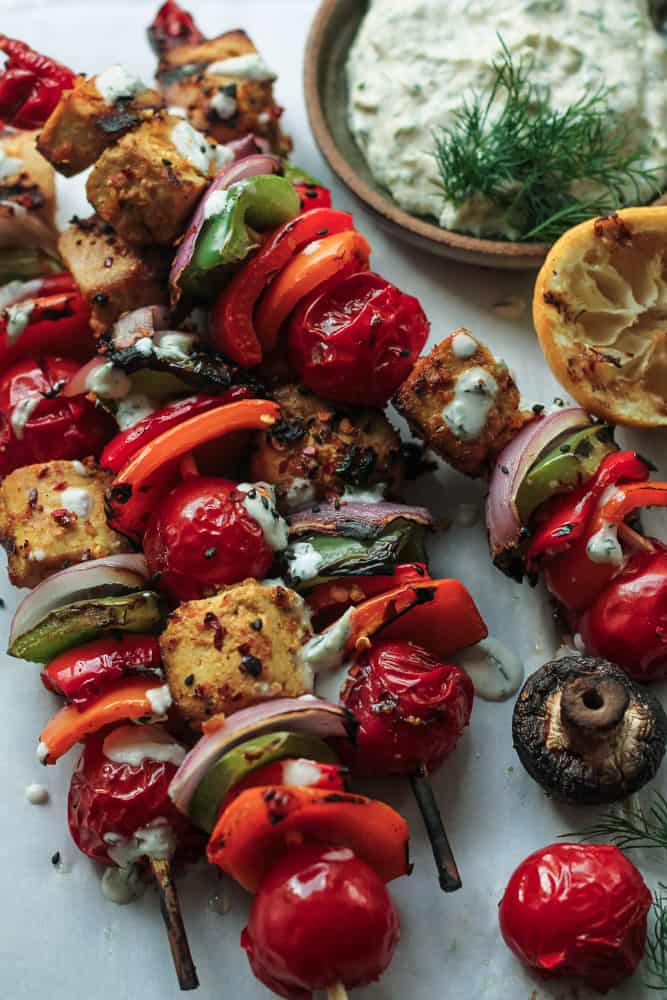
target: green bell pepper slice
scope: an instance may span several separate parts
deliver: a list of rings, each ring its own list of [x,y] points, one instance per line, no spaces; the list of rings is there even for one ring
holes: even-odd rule
[[[261,175],[232,184],[227,190],[213,192],[209,197],[208,208],[214,212],[204,224],[198,236],[192,258],[180,279],[181,288],[187,294],[201,298],[211,297],[220,287],[232,267],[246,259],[260,244],[256,231],[271,230],[287,221],[300,213],[300,200],[291,182],[284,177],[272,175]]]
[[[332,749],[319,737],[297,732],[275,732],[251,739],[237,746],[221,757],[209,770],[196,789],[189,807],[189,814],[194,823],[210,833],[214,828],[222,802],[232,788],[254,771],[268,764],[290,758],[304,758],[323,763],[338,763],[338,758]]]

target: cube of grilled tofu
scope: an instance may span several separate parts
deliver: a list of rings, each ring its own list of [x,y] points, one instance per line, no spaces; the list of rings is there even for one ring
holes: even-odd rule
[[[73,90],[65,93],[41,130],[38,142],[38,150],[62,175],[72,176],[92,165],[107,147],[111,145],[128,131],[138,126],[146,112],[159,107],[162,103],[157,91],[146,88],[128,99],[122,99],[109,103],[97,87],[98,76],[87,79],[80,78]]]
[[[41,218],[48,226],[55,226],[55,176],[52,168],[36,150],[36,132],[7,129],[0,134],[0,200],[20,205]]]
[[[276,153],[284,155],[291,149],[291,142],[281,131],[278,123],[282,111],[273,98],[273,83],[275,76],[263,61],[251,39],[242,30],[235,30],[197,44],[178,46],[163,54],[157,74],[158,84],[168,106],[177,106],[186,110],[190,122],[197,128],[208,133],[222,144],[251,133],[265,138]]]
[[[215,596],[182,604],[171,615],[167,626],[160,639],[164,667],[174,701],[185,718],[197,729],[207,718],[220,713],[229,714],[254,703],[278,697],[295,697],[312,690],[312,674],[300,657],[301,647],[312,635],[301,597],[291,590],[281,586],[263,586],[254,579],[226,588]]]
[[[406,418],[414,434],[457,470],[471,477],[483,476],[491,472],[496,456],[534,414],[521,411],[519,392],[504,362],[496,360],[489,350],[463,327],[434,347],[428,356],[419,359],[410,376],[399,389],[394,400],[395,406]]]
[[[204,136],[179,117],[159,113],[122,138],[118,143],[104,152],[95,165],[86,185],[87,194],[99,217],[110,224],[128,243],[169,245],[181,234],[196,203],[209,181],[209,173],[214,161],[215,149]]]
[[[61,235],[58,246],[59,252],[67,268],[72,274],[80,290],[91,302],[91,325],[96,334],[102,334],[122,313],[146,305],[167,303],[167,278],[170,255],[160,248],[132,248],[108,227],[93,217],[86,220],[74,219]]]
[[[8,555],[9,576],[14,586],[32,588],[48,576],[73,564],[127,551],[131,548],[126,539],[107,526],[104,505],[104,493],[109,487],[114,474],[78,461],[55,461],[22,467],[5,478],[0,485],[0,537]]]

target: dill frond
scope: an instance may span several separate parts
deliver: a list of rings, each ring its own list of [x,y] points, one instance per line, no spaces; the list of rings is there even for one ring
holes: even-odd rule
[[[603,87],[581,98],[563,112],[552,109],[548,89],[531,83],[532,61],[525,59],[515,62],[501,38],[502,58],[493,65],[494,80],[489,94],[475,93],[456,113],[452,124],[435,135],[435,154],[443,197],[457,208],[480,196],[491,205],[503,224],[496,236],[523,241],[549,242],[558,238],[566,229],[593,216],[609,214],[630,201],[641,204],[660,194],[665,178],[643,165],[648,150],[631,142],[627,126],[608,107],[608,91]],[[571,190],[576,181],[593,193],[580,198]]]
[[[653,849],[667,850],[667,800],[661,793],[655,793],[650,807],[646,813],[638,806],[631,806],[622,813],[609,812],[601,816],[597,822],[584,830],[565,836],[575,837],[579,840],[586,841],[601,839],[614,844],[622,850]]]
[[[659,889],[654,893],[653,914],[653,924],[649,928],[646,944],[645,957],[646,976],[644,983],[648,989],[659,991],[667,991],[667,886],[659,882]]]

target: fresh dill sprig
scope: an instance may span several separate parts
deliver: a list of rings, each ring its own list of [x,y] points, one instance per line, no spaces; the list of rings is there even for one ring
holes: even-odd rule
[[[654,894],[653,911],[653,924],[649,927],[646,944],[645,954],[646,976],[644,983],[648,989],[659,991],[667,991],[667,886],[660,882],[658,889]]]
[[[533,60],[514,61],[502,38],[502,58],[493,64],[494,80],[489,94],[477,93],[456,112],[453,124],[435,135],[435,154],[444,198],[458,208],[477,199],[488,205],[499,222],[497,236],[522,241],[548,242],[557,238],[569,227],[594,216],[608,214],[631,201],[643,204],[660,193],[664,179],[656,171],[645,167],[646,148],[631,141],[627,124],[608,107],[608,90],[603,87],[583,97],[564,111],[551,108],[549,90],[531,82]],[[591,194],[573,194],[573,183]]]
[[[646,813],[638,806],[630,806],[622,813],[609,812],[602,815],[596,823],[582,831],[565,836],[575,836],[578,840],[585,841],[596,839],[603,839],[614,844],[622,850],[651,849],[667,849],[667,800],[661,793],[655,793],[650,807]]]

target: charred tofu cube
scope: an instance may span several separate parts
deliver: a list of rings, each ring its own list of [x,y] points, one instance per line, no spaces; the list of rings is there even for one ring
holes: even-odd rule
[[[73,90],[66,92],[42,128],[38,142],[38,150],[62,175],[72,176],[92,165],[106,149],[128,131],[138,126],[146,112],[161,106],[161,100],[157,92],[150,89],[122,66],[113,66],[97,76],[79,80]]]
[[[7,130],[0,134],[0,200],[17,204],[39,217],[49,226],[54,226],[55,218],[55,179],[53,169],[38,152],[36,146],[36,132]]]
[[[489,473],[498,454],[533,415],[520,410],[519,392],[504,362],[496,360],[489,350],[463,327],[434,347],[428,356],[419,359],[410,376],[400,387],[394,401],[396,407],[406,418],[413,432],[455,469],[471,477],[480,477]]]
[[[17,587],[32,588],[48,576],[73,564],[113,554],[129,551],[130,547],[126,539],[107,526],[104,505],[104,493],[110,486],[113,474],[81,461],[56,461],[22,467],[6,477],[0,485],[0,537],[7,552],[10,581]]]
[[[275,75],[267,65],[246,33],[240,30],[235,30],[197,44],[175,47],[163,55],[157,74],[158,84],[168,106],[177,106],[183,108],[193,126],[207,133],[222,144],[252,133],[266,139],[276,153],[284,155],[289,152],[292,143],[282,133],[278,124],[282,110],[275,102],[273,94]]]
[[[167,277],[169,266],[169,255],[161,248],[134,248],[125,243],[109,226],[94,217],[86,220],[74,219],[60,237],[58,248],[66,267],[72,274],[80,290],[91,302],[91,326],[99,336],[123,313],[149,304],[163,304],[167,302]]]
[[[102,220],[110,224],[123,239],[132,244],[170,244],[181,235],[198,199],[209,182],[209,173],[216,170],[217,147],[182,118],[160,113],[122,138],[118,143],[104,152],[97,162],[88,180],[86,188],[89,200]]]
[[[185,718],[197,729],[207,718],[222,713],[226,715],[253,704],[278,697],[295,697],[312,690],[313,681],[310,669],[301,657],[301,648],[312,634],[301,596],[282,586],[263,586],[256,580],[250,579],[236,585],[228,587],[215,596],[182,604],[171,615],[167,626],[160,639],[164,668],[174,701]]]

